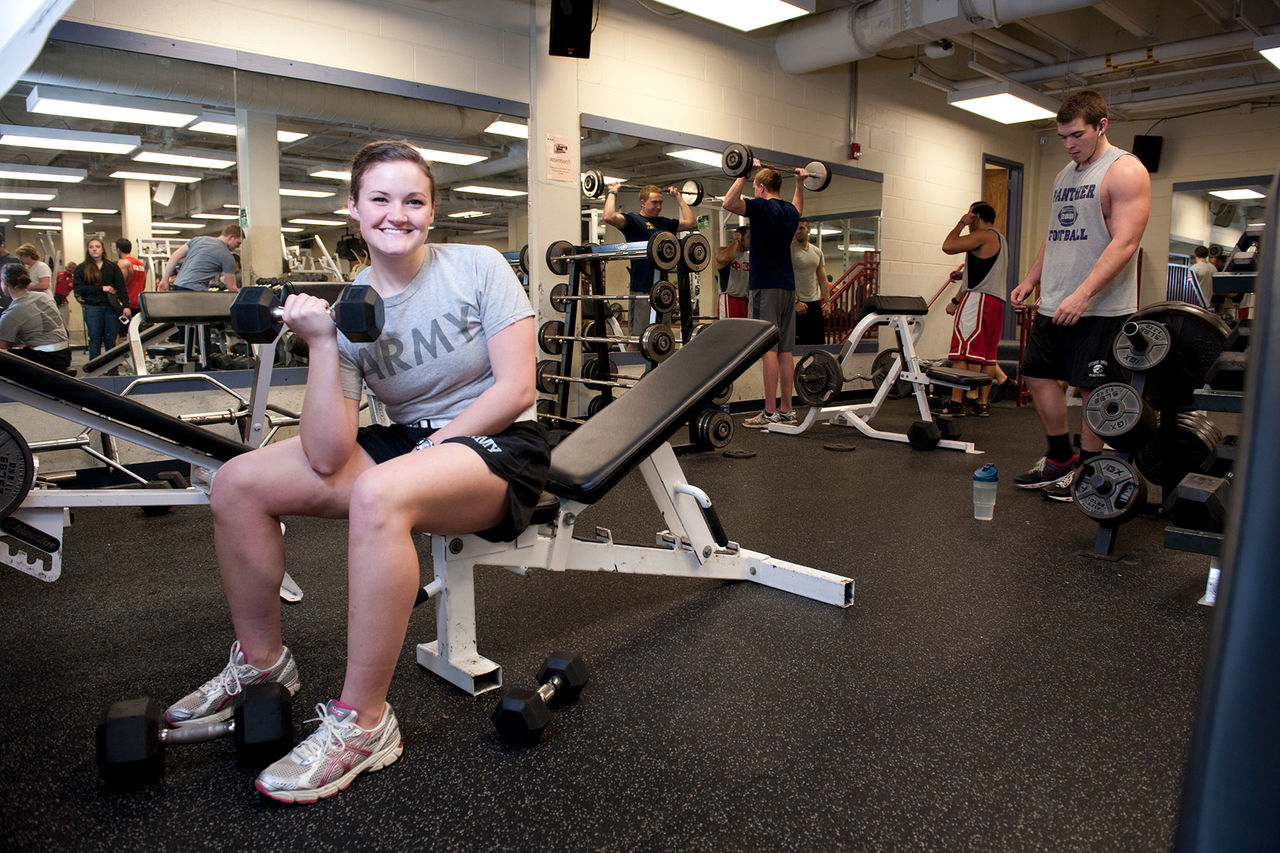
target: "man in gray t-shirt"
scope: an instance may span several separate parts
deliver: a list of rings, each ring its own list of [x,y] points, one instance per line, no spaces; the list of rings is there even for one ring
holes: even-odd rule
[[[227,291],[237,290],[235,256],[231,253],[239,248],[244,239],[244,231],[237,225],[228,225],[217,238],[204,236],[195,237],[171,255],[157,284],[157,290],[178,290],[207,291],[211,282],[220,276]],[[174,282],[169,283],[174,269],[181,262],[181,267]]]
[[[1213,292],[1213,276],[1218,272],[1217,267],[1208,260],[1209,254],[1208,247],[1198,246],[1192,251],[1195,261],[1191,267],[1191,271],[1197,281],[1204,303],[1204,307],[1209,307]]]

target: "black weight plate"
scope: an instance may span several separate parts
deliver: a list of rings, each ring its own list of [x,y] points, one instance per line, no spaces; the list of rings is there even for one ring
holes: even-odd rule
[[[856,446],[852,444],[832,442],[823,444],[824,449],[836,452],[851,452],[856,450]]]
[[[557,393],[560,380],[551,378],[553,376],[558,375],[559,365],[556,361],[548,360],[539,360],[536,367],[535,383],[538,390],[550,394]]]
[[[643,330],[639,340],[640,351],[645,358],[654,362],[664,362],[675,350],[675,340],[674,335],[670,328],[663,324],[651,324]]]
[[[616,379],[619,374],[617,365],[611,358],[601,359],[597,357],[586,360],[582,367],[581,376],[585,379],[606,381]]]
[[[600,394],[591,398],[588,404],[587,413],[588,417],[593,416],[610,403],[611,403],[613,398],[604,394]]]
[[[0,420],[0,519],[6,518],[21,505],[33,485],[35,472],[34,460],[28,444],[18,430],[4,420]]]
[[[734,385],[732,380],[716,392],[710,400],[711,405],[716,406],[724,406],[729,402],[733,395]]]
[[[603,175],[599,170],[591,169],[583,173],[581,177],[581,186],[583,194],[587,197],[593,199],[597,199],[603,194],[604,184]]]
[[[568,294],[568,286],[566,282],[561,282],[554,285],[549,292],[549,303],[555,311],[563,313],[568,309],[568,302],[565,298]]]
[[[1072,482],[1072,497],[1077,507],[1087,516],[1095,521],[1117,523],[1127,521],[1140,511],[1146,500],[1146,487],[1142,478],[1130,463],[1116,456],[1102,455],[1089,460],[1081,466]]]
[[[1185,412],[1177,415],[1175,423],[1171,426],[1161,423],[1152,440],[1133,451],[1133,461],[1141,473],[1154,484],[1165,490],[1174,489],[1186,474],[1200,471],[1222,439],[1222,433],[1205,414],[1194,412]]]
[[[1173,408],[1189,404],[1194,390],[1202,386],[1207,372],[1224,348],[1230,329],[1223,319],[1204,309],[1183,302],[1160,302],[1147,307],[1130,316],[1130,322],[1149,320],[1160,323],[1168,329],[1171,340],[1171,354],[1144,386],[1144,395],[1159,409]]]
[[[549,245],[545,254],[546,263],[551,272],[557,275],[568,275],[569,262],[563,257],[573,251],[573,245],[566,240],[558,240]]]
[[[709,242],[705,236],[697,232],[692,232],[684,237],[681,242],[682,262],[687,269],[693,272],[700,272],[706,269],[709,264],[711,256],[711,251]]]
[[[873,361],[871,379],[874,386],[878,389],[892,368],[894,360],[898,355],[898,351],[893,349],[881,350]],[[911,394],[911,383],[899,379],[894,381],[887,394],[888,399],[902,399]]]
[[[674,309],[678,301],[678,292],[675,286],[671,282],[659,281],[652,286],[649,296],[651,309],[659,313],[669,313]]]
[[[527,243],[521,247],[519,255],[519,268],[527,277],[530,271],[529,264],[529,248]]]
[[[564,334],[565,327],[563,322],[558,320],[549,320],[539,328],[537,336],[540,348],[548,354],[557,355],[563,352],[563,342],[561,338]]]
[[[1091,430],[1114,448],[1121,450],[1133,450],[1146,444],[1154,437],[1158,421],[1156,413],[1142,398],[1135,388],[1125,383],[1107,383],[1093,390],[1084,408],[1083,417]]]
[[[812,350],[796,362],[794,373],[794,387],[796,392],[805,403],[814,406],[823,406],[839,392],[843,385],[843,378],[839,365],[831,354],[823,350]]]
[[[736,459],[746,459],[755,457],[757,455],[755,451],[744,449],[736,449],[724,451],[722,455],[727,458]]]
[[[737,143],[733,143],[726,147],[722,155],[722,169],[726,176],[733,178],[743,177],[749,173],[753,166],[754,157],[750,148],[745,145]]]

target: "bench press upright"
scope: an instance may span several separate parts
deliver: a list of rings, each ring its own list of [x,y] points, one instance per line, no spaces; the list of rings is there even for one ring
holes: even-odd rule
[[[843,608],[853,604],[854,581],[850,578],[782,560],[744,548],[727,538],[707,493],[689,484],[667,439],[682,427],[689,413],[752,364],[777,339],[776,327],[762,321],[731,319],[714,323],[653,371],[649,377],[565,438],[553,453],[547,489],[556,499],[555,505],[540,506],[531,525],[512,543],[492,543],[473,535],[431,538],[435,578],[420,592],[419,602],[434,598],[437,610],[437,639],[417,645],[417,662],[473,696],[502,686],[501,666],[478,653],[473,573],[477,566],[501,567],[526,576],[535,568],[557,571],[592,571],[754,582]],[[667,526],[656,534],[654,545],[619,544],[607,529],[595,527],[585,539],[574,536],[580,514],[637,467]]]
[[[970,389],[990,383],[991,379],[983,373],[937,366],[924,367],[915,350],[915,344],[923,331],[928,305],[922,297],[880,295],[871,297],[862,306],[862,316],[843,346],[839,363],[842,378],[850,376],[850,364],[855,355],[857,345],[870,329],[879,326],[888,326],[898,343],[893,359],[871,402],[821,407],[813,405],[798,424],[770,424],[767,431],[786,434],[800,434],[822,420],[834,425],[853,427],[867,437],[909,443],[908,434],[877,429],[869,423],[879,412],[894,385],[899,382],[909,383],[922,420],[930,423],[933,419],[928,402],[927,388],[931,384]],[[938,442],[937,447],[981,454],[972,442],[944,439]]]

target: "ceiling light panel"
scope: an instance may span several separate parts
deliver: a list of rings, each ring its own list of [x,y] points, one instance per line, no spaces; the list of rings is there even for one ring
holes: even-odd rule
[[[79,183],[87,177],[87,170],[66,168],[33,166],[26,164],[0,164],[0,178],[17,181],[35,181],[59,183]]]
[[[501,119],[495,121],[485,128],[485,132],[490,133],[524,139],[528,139],[528,128],[527,124],[519,123]]]
[[[203,176],[197,175],[176,173],[146,172],[127,170],[118,170],[111,173],[109,177],[122,180],[139,180],[151,182],[168,182],[189,184],[200,181]]]
[[[184,127],[197,118],[197,113],[192,111],[189,105],[161,100],[118,95],[102,92],[39,85],[32,88],[26,100],[27,111],[35,113],[108,121],[170,127]]]
[[[815,0],[655,0],[660,4],[707,19],[743,32],[747,32],[815,12]]]
[[[527,191],[498,187],[475,185],[467,185],[452,188],[455,192],[459,192],[500,197],[521,197],[527,195]]]
[[[34,187],[20,190],[0,189],[0,199],[31,201],[51,201],[57,196],[57,190],[53,188],[38,188]]]
[[[64,213],[71,213],[113,215],[119,213],[118,209],[87,208],[85,207],[49,207],[49,211]]]
[[[129,154],[141,145],[141,137],[121,134],[94,133],[61,129],[0,124],[0,144],[18,147],[29,147],[42,149],[112,154]]]
[[[133,157],[133,161],[215,170],[225,169],[235,165],[236,160],[221,152],[191,150],[186,149],[171,151],[139,151]]]

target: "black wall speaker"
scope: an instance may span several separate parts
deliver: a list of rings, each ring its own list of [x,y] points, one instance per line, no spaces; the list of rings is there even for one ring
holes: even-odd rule
[[[1163,143],[1163,137],[1154,135],[1135,135],[1132,152],[1142,163],[1149,173],[1157,173],[1159,166]]]
[[[574,58],[589,58],[594,0],[552,0],[550,11],[549,54],[553,56],[562,56]]]

